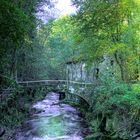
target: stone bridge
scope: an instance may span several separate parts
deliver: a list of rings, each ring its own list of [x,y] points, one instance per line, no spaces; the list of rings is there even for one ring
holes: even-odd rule
[[[94,86],[97,86],[93,83],[89,83],[73,81],[63,80],[38,80],[34,81],[28,81],[16,82],[19,84],[26,87],[43,86],[53,86],[59,91],[64,94],[65,94],[66,98],[69,99],[70,99],[76,95],[77,96],[85,100],[89,105],[90,106],[92,106],[93,102],[91,97],[92,97]]]

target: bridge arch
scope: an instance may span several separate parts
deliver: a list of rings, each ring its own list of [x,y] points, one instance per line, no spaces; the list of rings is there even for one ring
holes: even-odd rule
[[[39,80],[35,81],[22,81],[17,83],[19,84],[26,87],[35,86],[54,86],[56,89],[56,93],[57,91],[60,95],[60,99],[72,99],[74,96],[79,98],[81,102],[85,103],[86,104],[90,107],[91,105],[91,99],[90,95],[85,92],[88,92],[84,89],[87,89],[89,87],[93,87],[93,83],[87,83],[74,81],[62,80]]]

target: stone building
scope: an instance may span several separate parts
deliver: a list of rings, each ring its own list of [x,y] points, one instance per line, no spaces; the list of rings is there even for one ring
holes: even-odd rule
[[[73,61],[70,61],[66,63],[67,67],[66,74],[67,72],[67,79],[71,81],[75,81],[88,82],[92,82],[97,80],[98,79],[104,74],[117,77],[120,78],[121,78],[121,76],[119,72],[119,67],[116,62],[114,57],[109,56],[105,56],[103,57],[99,60],[95,62],[89,66],[86,62],[86,61],[77,62]]]

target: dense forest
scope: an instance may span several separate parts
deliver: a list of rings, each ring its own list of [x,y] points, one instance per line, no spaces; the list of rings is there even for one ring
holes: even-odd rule
[[[72,0],[72,4],[78,9],[75,14],[62,16],[58,18],[55,6],[56,1],[48,0],[0,0],[0,72],[0,138],[7,140],[16,128],[22,125],[23,122],[29,117],[31,104],[36,101],[44,98],[49,91],[54,91],[54,87],[44,87],[44,86],[28,88],[20,85],[18,82],[26,81],[45,80],[66,80],[80,82],[90,83],[94,84],[86,89],[87,95],[90,100],[89,107],[85,106],[82,101],[73,103],[67,102],[77,107],[82,113],[86,122],[88,123],[91,133],[85,137],[86,140],[140,140],[140,0]],[[45,14],[45,19],[40,16]],[[43,9],[44,4],[48,8]]]

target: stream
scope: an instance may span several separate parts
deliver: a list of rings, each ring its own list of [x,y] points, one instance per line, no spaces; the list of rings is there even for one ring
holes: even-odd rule
[[[37,102],[31,107],[37,110],[38,110],[37,113],[32,114],[28,120],[24,123],[20,131],[18,132],[17,133],[12,140],[84,140],[84,138],[88,133],[89,130],[86,124],[85,123],[84,118],[81,117],[79,110],[67,104],[59,103],[59,94],[51,92],[52,93],[47,94],[47,95],[44,100]]]

